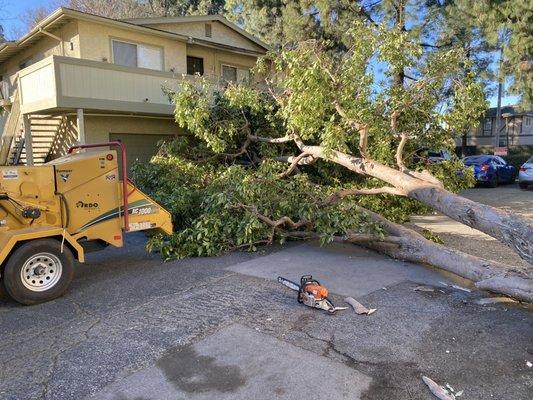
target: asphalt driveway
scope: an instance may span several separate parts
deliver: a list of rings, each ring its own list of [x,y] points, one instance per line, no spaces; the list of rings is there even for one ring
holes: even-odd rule
[[[143,251],[143,236],[129,236],[127,247],[92,254],[85,265],[79,265],[72,287],[64,297],[42,305],[26,307],[0,299],[0,399],[17,399],[296,399],[319,398],[344,399],[434,399],[420,379],[423,374],[464,393],[461,399],[530,399],[533,388],[533,369],[526,364],[533,361],[533,321],[530,308],[520,304],[477,304],[489,294],[453,288],[452,283],[467,288],[469,283],[428,268],[396,261],[354,246],[337,244],[323,249],[314,243],[297,243],[252,254],[237,253],[215,258],[190,259],[167,263]],[[332,316],[297,304],[294,293],[275,282],[279,273],[295,281],[302,273],[311,273],[329,287],[338,306],[347,295],[378,311],[369,316],[357,315],[349,309]],[[435,288],[431,291],[414,291],[419,286]],[[508,186],[497,190],[514,190]]]

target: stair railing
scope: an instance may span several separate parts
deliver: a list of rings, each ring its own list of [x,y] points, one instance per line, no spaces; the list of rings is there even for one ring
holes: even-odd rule
[[[5,165],[8,163],[10,154],[12,149],[14,139],[17,128],[20,124],[21,120],[20,105],[18,89],[14,88],[14,99],[9,113],[7,119],[4,129],[1,136],[0,147],[0,165]]]

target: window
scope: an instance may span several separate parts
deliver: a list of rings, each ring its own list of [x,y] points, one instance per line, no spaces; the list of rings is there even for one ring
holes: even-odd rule
[[[525,123],[524,121],[525,126],[532,126],[533,124],[533,117],[525,117]]]
[[[226,65],[222,65],[222,77],[225,81],[232,82],[236,82],[237,80],[237,68]]]
[[[505,160],[502,158],[498,156],[496,156],[495,159],[500,165],[505,166],[507,164]]]
[[[205,24],[205,36],[211,38],[212,36],[212,25],[210,24]]]
[[[158,47],[140,44],[130,43],[116,40],[112,40],[113,62],[118,65],[133,67],[148,68],[148,69],[161,70],[163,69],[162,62],[162,50]]]
[[[190,75],[203,75],[204,71],[203,58],[202,58],[187,56],[187,74]]]
[[[222,76],[223,80],[230,82],[240,82],[249,79],[250,73],[248,69],[241,69],[233,66],[227,65],[222,65]]]

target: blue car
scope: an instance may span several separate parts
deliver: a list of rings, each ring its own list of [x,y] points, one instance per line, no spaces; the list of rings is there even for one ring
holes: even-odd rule
[[[487,185],[490,187],[496,187],[501,183],[512,183],[515,181],[517,174],[517,169],[513,166],[509,164],[502,158],[498,156],[488,155],[479,155],[475,156],[468,156],[463,159],[464,164],[469,167],[473,167],[476,181]]]

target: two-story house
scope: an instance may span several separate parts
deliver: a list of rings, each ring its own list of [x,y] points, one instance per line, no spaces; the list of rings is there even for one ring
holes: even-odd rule
[[[125,143],[130,159],[148,160],[155,151],[157,141],[182,133],[173,118],[174,107],[162,87],[177,88],[180,80],[188,75],[201,74],[225,81],[246,79],[259,57],[267,52],[268,46],[219,15],[118,20],[110,19],[61,7],[44,19],[31,31],[15,42],[0,44],[0,130],[1,136],[0,165],[16,162],[38,164],[63,155],[71,144],[105,142],[118,139]]]
[[[497,120],[497,108],[491,108],[488,109],[478,127],[456,141],[456,145],[459,147],[465,146],[467,154],[475,154],[477,148],[492,147],[533,146],[533,110],[525,111],[520,111],[516,106],[505,106],[501,108],[501,117],[498,125]],[[496,145],[496,130],[499,129],[498,142]]]

